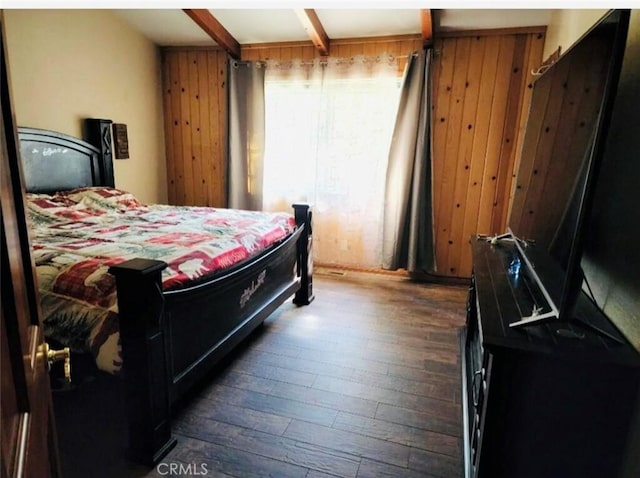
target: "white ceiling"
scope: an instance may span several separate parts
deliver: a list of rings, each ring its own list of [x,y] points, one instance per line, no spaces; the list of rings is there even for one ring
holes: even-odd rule
[[[400,9],[379,8],[375,9],[316,9],[317,14],[329,38],[333,39],[399,35],[421,33],[420,14],[418,9]],[[213,15],[240,44],[298,41],[308,41],[309,37],[293,9],[210,9]],[[114,11],[159,46],[212,46],[216,43],[206,34],[180,9],[119,9]],[[547,25],[550,20],[552,10],[515,9],[511,10],[444,9],[433,11],[434,27],[436,31],[467,30]]]

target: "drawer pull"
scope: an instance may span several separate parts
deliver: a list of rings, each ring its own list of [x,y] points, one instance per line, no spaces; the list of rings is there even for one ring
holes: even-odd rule
[[[477,384],[477,378],[480,378],[481,381],[485,381],[481,379],[484,377],[485,369],[483,368],[475,372],[474,372],[472,380],[472,389],[473,401],[474,407],[477,407],[479,403],[479,395],[478,388],[481,383]]]

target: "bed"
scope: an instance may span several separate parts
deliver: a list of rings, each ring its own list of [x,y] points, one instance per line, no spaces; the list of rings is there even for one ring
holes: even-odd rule
[[[109,273],[96,279],[93,272],[81,276],[82,281],[108,285],[108,278],[115,278],[115,298],[117,314],[117,339],[111,340],[121,346],[121,357],[103,359],[103,363],[112,364],[116,373],[121,361],[125,389],[130,453],[133,460],[151,465],[161,460],[176,443],[171,433],[170,418],[171,408],[227,354],[291,296],[296,305],[308,305],[312,300],[311,212],[307,204],[295,204],[292,227],[279,226],[275,229],[282,231],[258,252],[241,254],[232,261],[225,255],[220,267],[204,273],[191,266],[191,277],[180,276],[180,252],[169,261],[159,260],[164,252],[137,245],[122,247],[127,253],[109,257],[99,249],[100,267]],[[75,254],[85,258],[82,264],[91,262],[87,255],[98,242],[98,233],[117,235],[124,226],[115,223],[103,208],[117,208],[115,216],[157,217],[161,212],[170,214],[169,220],[163,215],[163,222],[172,222],[171,215],[180,214],[180,223],[189,208],[171,212],[169,207],[142,205],[133,197],[115,188],[111,157],[85,141],[61,133],[31,128],[18,128],[25,189],[29,194],[28,208],[34,208],[40,213],[37,228],[49,222],[51,209],[65,217],[66,235],[79,233],[85,227],[89,236],[75,238],[75,243],[58,243],[39,230],[32,230],[39,282],[46,282],[49,278],[38,269],[51,270],[53,261],[69,263]],[[178,242],[188,251],[192,240],[198,242],[201,234],[192,231],[189,236],[179,235]],[[115,308],[104,296],[94,298],[108,313]],[[56,251],[73,249],[78,243],[83,246],[68,256],[55,256]],[[195,217],[210,213],[202,208],[191,208]],[[177,234],[166,230],[156,243]],[[146,222],[146,230],[138,229],[136,234],[141,237],[150,228]],[[108,336],[113,337],[112,327],[104,326]],[[240,212],[245,221],[252,213]],[[145,252],[136,258],[136,250]],[[264,235],[273,236],[270,228]]]

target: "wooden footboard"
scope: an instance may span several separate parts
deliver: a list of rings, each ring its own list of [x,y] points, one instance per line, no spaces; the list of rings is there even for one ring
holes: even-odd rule
[[[295,293],[294,303],[304,306],[313,300],[312,280],[311,227],[311,213],[308,205],[294,205],[297,231],[281,244],[263,254],[256,260],[236,268],[228,274],[188,289],[162,292],[161,274],[166,262],[134,258],[109,269],[116,277],[129,429],[129,449],[133,460],[151,465],[161,460],[177,442],[171,435],[170,420],[171,405],[198,381],[213,369],[216,363],[270,315],[274,310]]]
[[[165,293],[166,304],[165,309],[170,350],[169,357],[170,397],[171,404],[181,398],[187,390],[213,367],[223,357],[271,314],[280,305],[300,288],[300,280],[295,270],[297,259],[297,242],[302,230],[298,229],[293,237],[249,264],[220,279],[189,289]]]

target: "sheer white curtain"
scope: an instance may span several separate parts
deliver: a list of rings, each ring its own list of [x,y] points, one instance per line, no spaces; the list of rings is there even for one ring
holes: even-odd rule
[[[265,78],[265,116],[266,120],[263,204],[266,210],[289,210],[293,201],[308,201],[314,206],[314,254],[316,262],[378,268],[381,263],[382,225],[385,177],[389,149],[398,104],[401,79],[398,74],[397,58],[382,55],[378,57],[333,58],[308,62],[268,63]]]

